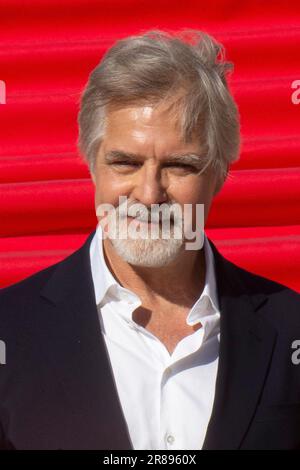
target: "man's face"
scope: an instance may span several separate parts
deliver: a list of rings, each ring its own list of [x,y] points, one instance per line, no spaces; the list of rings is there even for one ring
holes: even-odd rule
[[[155,108],[144,105],[129,105],[120,109],[110,108],[106,115],[106,131],[98,153],[92,178],[95,185],[95,205],[97,209],[100,204],[107,203],[112,204],[116,209],[119,205],[119,196],[124,196],[128,198],[128,207],[132,202],[142,204],[150,210],[152,204],[167,204],[178,203],[183,210],[185,204],[192,204],[194,219],[196,204],[204,204],[204,221],[206,221],[211,203],[216,189],[216,176],[210,167],[201,174],[198,173],[204,165],[201,158],[205,157],[198,138],[194,138],[190,143],[184,143],[179,132],[175,119],[165,107],[159,106]],[[150,266],[163,266],[175,259],[178,253],[182,251],[183,240],[159,240],[117,240],[111,241],[119,255],[127,261],[137,265]],[[175,156],[185,156],[181,161],[175,160]],[[126,213],[126,222],[132,222],[133,218],[128,218]],[[190,154],[194,157],[192,161],[188,161]],[[195,227],[193,219],[191,224]]]

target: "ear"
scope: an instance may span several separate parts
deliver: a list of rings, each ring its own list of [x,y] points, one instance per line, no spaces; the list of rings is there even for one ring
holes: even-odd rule
[[[94,185],[95,187],[96,185],[96,174],[97,168],[96,170],[97,164],[97,158],[95,157],[93,161],[90,162],[89,167],[89,172]]]
[[[218,175],[216,181],[214,193],[214,197],[220,192],[227,178],[229,171],[229,166],[227,166],[226,170],[226,174],[222,176]]]
[[[213,192],[213,197],[214,197],[219,193],[223,186],[224,182],[219,179],[218,179],[215,185],[214,194]]]

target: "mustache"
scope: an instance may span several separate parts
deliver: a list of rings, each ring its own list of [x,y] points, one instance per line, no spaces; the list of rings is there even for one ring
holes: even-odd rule
[[[148,208],[142,204],[137,202],[133,202],[128,205],[126,211],[126,206],[118,206],[117,211],[121,219],[127,218],[128,216],[133,218],[138,221],[145,222],[152,222],[156,223],[169,222],[169,221],[173,224],[179,223],[178,222],[183,219],[177,215],[174,206],[175,203],[165,203],[160,207]]]

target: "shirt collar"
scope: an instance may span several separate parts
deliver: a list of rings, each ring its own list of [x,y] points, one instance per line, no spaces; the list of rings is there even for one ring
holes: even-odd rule
[[[90,248],[90,256],[92,275],[94,286],[96,301],[97,306],[103,306],[109,298],[109,294],[114,290],[118,295],[122,294],[130,304],[136,303],[141,304],[140,298],[136,294],[120,285],[111,272],[106,263],[103,251],[102,229],[99,223],[91,243]],[[202,292],[190,311],[187,317],[187,324],[194,325],[206,317],[219,312],[219,306],[217,294],[215,268],[214,255],[208,239],[204,231],[204,250],[206,266],[205,281],[204,287]]]
[[[102,303],[105,303],[105,298],[109,290],[111,290],[113,285],[115,289],[120,288],[122,289],[122,287],[114,277],[111,272],[106,263],[103,251],[103,247],[102,230],[100,224],[98,224],[95,234],[91,242],[90,249],[90,255],[92,272],[92,276],[94,285],[96,301],[97,306]]]

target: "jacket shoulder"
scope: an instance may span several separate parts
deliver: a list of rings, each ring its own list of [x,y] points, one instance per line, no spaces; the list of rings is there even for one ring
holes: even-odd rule
[[[17,282],[6,287],[0,289],[0,301],[2,305],[7,302],[13,301],[15,303],[20,299],[23,303],[28,298],[30,299],[35,293],[39,292],[42,287],[47,281],[58,265],[64,262],[64,259],[35,273]]]
[[[68,269],[72,270],[78,261],[81,255],[85,255],[85,253],[88,249],[91,241],[96,231],[92,231],[87,238],[83,245],[66,257],[58,262],[47,267],[9,286],[0,289],[0,302],[15,301],[19,299],[23,302],[28,298],[32,298],[35,293],[39,293],[41,288],[43,287],[57,269],[66,269],[66,273],[68,273]]]
[[[291,325],[296,325],[299,329],[300,325],[300,293],[293,289],[281,283],[251,272],[246,269],[240,267],[229,261],[231,268],[235,273],[235,279],[238,279],[244,293],[252,298],[266,298],[268,307],[265,312],[271,322],[276,324],[284,322],[286,326]]]
[[[0,318],[6,317],[6,312],[11,313],[20,309],[21,311],[33,305],[39,298],[40,292],[56,270],[68,264],[68,261],[81,249],[79,249],[60,261],[41,270],[9,286],[0,289]]]
[[[263,276],[252,272],[244,268],[238,266],[231,262],[229,263],[234,266],[234,268],[244,284],[250,289],[257,291],[265,292],[267,294],[274,294],[279,293],[290,296],[294,297],[296,299],[300,300],[300,293],[284,284],[279,282]]]

